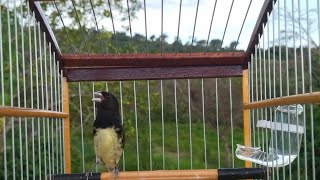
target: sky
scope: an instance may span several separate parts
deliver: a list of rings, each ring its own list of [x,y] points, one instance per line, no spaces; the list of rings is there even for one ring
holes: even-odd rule
[[[181,8],[179,37],[183,44],[187,43],[191,44],[193,34],[194,32],[194,41],[207,40],[208,38],[213,10],[215,9],[210,33],[209,42],[213,39],[218,39],[223,40],[223,47],[229,46],[232,41],[237,41],[239,35],[239,43],[236,49],[246,50],[263,4],[265,0],[174,0],[163,0],[163,30],[161,27],[161,0],[145,0],[146,4],[146,24],[145,21],[144,1],[140,0],[142,4],[142,9],[138,11],[135,18],[131,19],[131,26],[133,35],[137,33],[145,36],[145,28],[147,25],[147,30],[148,40],[153,35],[159,37],[162,31],[168,37],[167,40],[170,44],[176,39],[178,31],[179,19],[179,12],[180,2],[182,2]],[[272,16],[269,17],[269,34],[265,33],[265,39],[269,38],[269,46],[273,41],[277,43],[279,38],[285,35],[278,33],[285,29],[285,23],[282,16],[278,24],[278,12],[283,16],[286,6],[286,12],[292,12],[293,8],[296,19],[298,16],[298,4],[299,0],[278,0],[274,9],[275,15],[275,21],[272,21]],[[319,45],[318,18],[316,10],[318,0],[307,0],[305,1],[300,1],[301,14],[305,14],[301,19],[306,18],[306,6],[309,2],[310,22],[312,24],[311,31],[311,38]],[[125,32],[130,35],[129,31],[123,27],[128,27],[129,21],[122,21],[121,19],[126,13],[119,14],[115,10],[113,11],[115,31]],[[111,18],[104,18],[98,21],[98,27],[113,32]],[[286,33],[293,31],[292,20],[288,16],[286,22],[287,28]],[[92,27],[96,28],[92,14],[89,14],[91,18]],[[292,40],[288,39],[286,43],[290,47],[294,44]],[[199,2],[197,18],[196,18],[197,3]],[[298,25],[295,25],[295,31],[298,32]],[[124,7],[127,7],[126,1],[123,0]],[[103,8],[109,8],[106,3]],[[261,37],[259,42],[263,41],[263,37]],[[316,11],[311,12],[310,9],[314,9]],[[307,43],[305,39],[303,43],[305,45]],[[241,34],[240,33],[243,24],[243,28]],[[229,17],[230,8],[232,9]],[[278,10],[278,4],[281,8]],[[246,14],[249,7],[247,17]],[[306,22],[302,22],[306,26]],[[274,28],[276,32],[272,32]]]
[[[223,47],[227,46],[233,41],[237,40],[243,23],[243,29],[240,35],[238,49],[246,50],[255,25],[264,2],[264,0],[199,0],[199,4],[195,30],[194,30],[196,10],[198,0],[182,0],[181,16],[180,23],[180,32],[179,36],[183,43],[189,42],[190,44],[194,31],[194,39],[198,41],[201,40],[207,40],[210,27],[210,23],[215,4],[216,2],[216,7],[211,29],[209,41],[213,39],[222,39],[225,30],[226,30],[223,42]],[[278,25],[281,31],[285,30],[285,23],[283,20],[285,9],[288,13],[294,11],[295,17],[298,17],[298,0],[278,0],[275,9],[275,20],[273,23],[270,15],[269,19],[269,43],[274,40],[278,42],[279,37],[284,35],[279,33]],[[163,0],[163,33],[168,36],[168,42],[173,42],[177,36],[178,29],[180,0]],[[146,0],[147,29],[148,37],[152,35],[161,36],[161,0]],[[300,7],[302,16],[306,19],[306,15],[307,3],[309,5],[309,22],[311,26],[310,30],[311,38],[319,45],[319,38],[317,10],[317,0],[308,0],[306,1],[300,1]],[[132,32],[145,35],[145,25],[144,10],[142,9],[137,14],[137,18],[132,20]],[[286,32],[288,36],[292,30],[292,19],[287,18],[287,28]],[[115,25],[117,30],[123,30],[123,25],[128,25],[128,22],[122,22],[118,20]],[[280,3],[280,23],[277,22],[278,6]],[[289,39],[286,42],[288,46],[293,46],[293,41]],[[244,21],[245,15],[251,1],[251,4],[245,22]],[[275,24],[275,38],[272,34],[273,24]],[[232,5],[232,9],[228,23],[227,20]],[[296,24],[295,31],[298,32],[298,25]],[[307,25],[306,20],[302,24]],[[306,39],[302,44],[306,45]],[[267,34],[264,39],[268,39]],[[261,37],[260,41],[264,40]],[[313,12],[310,11],[313,8]]]
[[[195,40],[207,40],[209,32],[211,19],[215,4],[216,2],[216,7],[211,29],[209,41],[213,39],[222,39],[225,29],[232,2],[232,0],[218,0],[217,2],[212,0],[199,0],[199,4],[194,37]],[[251,0],[234,0],[229,20],[224,38],[223,46],[228,46],[232,41],[236,41],[239,35],[250,1]],[[178,29],[180,0],[163,0],[163,33],[168,36],[168,42],[173,42],[177,36]],[[197,5],[198,0],[183,0],[182,4],[180,20],[180,32],[179,36],[183,43],[189,42],[190,44],[193,34]],[[148,38],[152,35],[161,36],[161,1],[146,1],[147,28]],[[240,37],[238,48],[242,49],[246,48],[256,21],[263,3],[263,0],[253,0]],[[142,9],[137,14],[137,18],[133,19],[131,23],[132,25],[132,32],[145,35],[145,25],[144,10]],[[116,21],[116,29],[121,29],[124,24],[129,22],[124,22]]]

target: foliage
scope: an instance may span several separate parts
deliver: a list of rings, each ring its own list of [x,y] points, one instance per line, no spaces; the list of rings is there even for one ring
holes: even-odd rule
[[[69,20],[70,24],[65,24],[68,26],[74,27],[75,29],[79,29],[79,22],[84,29],[96,28],[95,21],[100,22],[100,21],[110,17],[112,12],[114,17],[118,14],[117,18],[121,19],[122,21],[128,19],[128,8],[127,4],[120,0],[107,0],[109,1],[101,0],[72,0],[70,1],[61,1],[53,3],[46,3],[42,4],[43,9],[51,13],[48,13],[48,18],[53,29],[57,29],[62,27],[62,23],[60,20],[60,18]],[[129,9],[131,18],[135,18],[137,11],[141,9],[141,2],[136,0],[129,0]],[[105,5],[110,3],[110,7]]]

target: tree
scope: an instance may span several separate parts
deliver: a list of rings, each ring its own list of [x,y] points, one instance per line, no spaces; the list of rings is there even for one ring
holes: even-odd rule
[[[209,44],[209,48],[207,48],[211,51],[219,51],[221,47],[222,41],[218,39],[215,39],[211,40]]]
[[[238,44],[238,42],[236,41],[232,41],[229,46],[228,49],[233,50],[235,50]]]

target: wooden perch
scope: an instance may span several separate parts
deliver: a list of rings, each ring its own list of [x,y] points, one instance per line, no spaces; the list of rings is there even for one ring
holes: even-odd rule
[[[37,109],[27,108],[16,107],[4,106],[0,106],[0,118],[1,116],[14,117],[37,117],[56,118],[64,118],[68,117],[68,115],[67,113],[54,111]]]
[[[244,103],[243,109],[253,109],[270,107],[283,105],[298,104],[318,103],[320,103],[320,92],[311,92],[313,93],[308,93],[295,95],[287,96],[276,98],[264,100],[248,103]]]
[[[149,179],[156,180],[188,180],[195,179],[210,180],[239,179],[261,179],[266,177],[268,169],[266,168],[234,168],[230,169],[209,169],[187,170],[166,170],[144,171],[132,171],[120,172],[116,180],[135,180],[133,179],[139,180],[143,179],[145,180]],[[79,174],[59,174],[49,175],[47,179],[57,180],[61,180],[65,179],[72,180],[86,180],[84,179],[93,180],[101,180],[114,179],[114,173],[104,172],[102,173],[94,173],[90,176],[87,177],[85,173]]]

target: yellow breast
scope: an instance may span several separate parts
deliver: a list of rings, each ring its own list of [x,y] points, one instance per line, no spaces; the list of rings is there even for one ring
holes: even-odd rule
[[[113,170],[113,169],[118,163],[122,154],[123,149],[121,147],[121,139],[119,139],[117,133],[116,133],[114,128],[108,128],[104,129],[98,129],[96,130],[96,134],[94,137],[94,147],[97,158],[100,159],[101,162],[106,165],[109,170]]]

